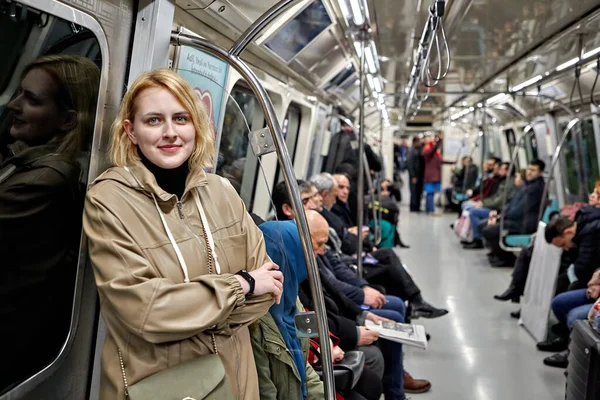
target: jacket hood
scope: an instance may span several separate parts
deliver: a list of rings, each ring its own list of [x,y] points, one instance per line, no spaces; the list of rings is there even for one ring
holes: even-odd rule
[[[161,201],[169,201],[174,199],[175,195],[167,192],[159,186],[153,174],[143,165],[141,161],[137,161],[130,166],[126,167],[112,167],[95,179],[93,185],[105,181],[114,181],[125,186],[141,191],[151,197],[154,195]],[[201,167],[190,170],[186,180],[186,185],[183,197],[194,187],[207,185],[208,181],[207,175]]]

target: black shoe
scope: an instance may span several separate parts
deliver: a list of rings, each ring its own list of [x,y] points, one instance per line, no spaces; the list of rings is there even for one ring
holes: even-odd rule
[[[568,350],[566,350],[559,353],[554,354],[544,359],[543,362],[545,365],[558,368],[567,368],[568,366],[568,357],[569,355]]]
[[[506,267],[513,267],[513,263],[511,261],[500,259],[494,261],[490,261],[490,265],[493,267],[501,268]]]
[[[521,315],[521,310],[516,310],[518,311],[511,312],[510,315],[511,317],[516,319],[520,319]]]
[[[404,248],[406,249],[411,248],[409,247],[411,246],[407,245],[401,241],[400,241],[398,245],[400,248]]]
[[[473,242],[469,244],[465,244],[463,247],[463,249],[483,249],[484,247],[483,242],[480,240],[474,240]]]
[[[520,299],[520,295],[517,291],[517,289],[514,285],[510,285],[508,289],[503,293],[499,295],[494,295],[494,299],[501,301],[506,301],[510,300],[514,303],[518,303]]]
[[[541,342],[536,344],[538,350],[542,351],[551,352],[558,352],[565,351],[568,347],[568,340],[561,337],[559,337],[552,340]]]
[[[425,302],[421,304],[413,304],[412,309],[411,316],[414,320],[421,317],[425,318],[430,319],[438,318],[449,313],[446,309],[438,309]]]
[[[429,333],[426,333],[426,340],[429,341],[431,340],[431,337]]]

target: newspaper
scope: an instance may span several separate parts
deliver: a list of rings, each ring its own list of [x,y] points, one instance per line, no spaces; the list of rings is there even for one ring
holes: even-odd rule
[[[415,325],[399,323],[393,321],[376,324],[368,319],[365,323],[365,327],[370,330],[380,332],[380,338],[427,350],[427,341],[425,329],[422,325]]]

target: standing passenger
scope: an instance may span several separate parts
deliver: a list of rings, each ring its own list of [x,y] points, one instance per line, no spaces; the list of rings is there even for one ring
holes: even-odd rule
[[[410,194],[411,192],[410,209],[411,212],[420,212],[421,202],[423,189],[424,169],[425,164],[422,154],[422,142],[420,137],[416,136],[413,139],[413,144],[407,158],[407,167],[410,179]]]
[[[427,137],[425,146],[423,151],[423,155],[425,163],[424,182],[424,186],[426,194],[426,212],[430,215],[435,215],[434,195],[441,190],[441,168],[443,163],[453,164],[453,162],[447,162],[443,161],[442,156],[439,150],[441,144],[443,140],[443,132],[433,137],[431,136]]]
[[[136,80],[125,95],[120,112],[112,128],[111,161],[115,166],[97,178],[87,195],[84,214],[84,228],[89,240],[89,251],[99,291],[102,315],[107,327],[107,335],[102,356],[100,399],[126,399],[126,385],[131,386],[157,372],[206,355],[218,353],[229,385],[236,399],[259,399],[257,373],[247,326],[265,314],[271,305],[281,297],[283,277],[267,256],[263,236],[247,213],[243,203],[227,180],[204,172],[204,168],[210,166],[214,147],[209,119],[198,97],[187,83],[176,73],[164,69],[145,73]]]

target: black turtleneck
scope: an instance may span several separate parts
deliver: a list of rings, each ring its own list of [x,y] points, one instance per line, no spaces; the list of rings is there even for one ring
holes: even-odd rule
[[[188,162],[184,162],[181,166],[173,169],[164,169],[159,167],[154,164],[144,155],[142,151],[138,147],[138,153],[144,166],[153,174],[159,186],[168,193],[175,194],[180,199],[181,199],[185,190],[187,176],[189,171]]]

